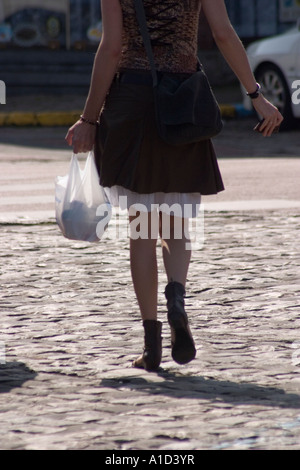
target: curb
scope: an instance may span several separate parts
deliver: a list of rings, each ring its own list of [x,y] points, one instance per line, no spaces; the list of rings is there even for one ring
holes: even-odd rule
[[[21,127],[25,126],[40,126],[49,127],[68,126],[74,124],[79,117],[81,113],[80,111],[71,111],[69,112],[36,112],[38,113],[30,112],[22,112],[0,113],[0,127],[17,126]]]
[[[34,126],[51,127],[70,126],[78,120],[82,111],[75,111],[43,112],[22,112],[0,113],[0,127],[4,127],[15,126],[19,127]],[[247,117],[253,115],[253,112],[245,109],[242,104],[237,104],[233,105],[227,104],[220,105],[221,113],[223,118],[230,118]]]

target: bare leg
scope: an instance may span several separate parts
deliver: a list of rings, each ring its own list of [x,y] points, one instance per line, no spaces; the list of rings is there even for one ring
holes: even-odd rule
[[[130,255],[131,273],[135,291],[143,320],[157,320],[157,299],[158,283],[157,260],[156,256],[157,234],[154,225],[158,225],[158,214],[137,212],[136,215],[129,215],[130,227]]]
[[[196,351],[193,339],[188,323],[188,318],[184,308],[185,285],[191,256],[190,243],[187,227],[184,225],[189,223],[187,219],[177,218],[173,216],[167,216],[164,214],[160,214],[160,234],[162,241],[163,258],[169,285],[166,286],[165,293],[167,299],[168,319],[171,329],[171,336],[172,356],[175,361],[180,364],[186,364],[195,358]]]
[[[161,322],[157,321],[157,302],[158,280],[156,251],[156,247],[158,235],[158,212],[147,213],[137,212],[134,216],[130,210],[129,221],[130,219],[130,252],[131,270],[134,287],[139,305],[144,327],[144,350],[143,354],[133,361],[133,366],[139,368],[143,368],[149,371],[157,370],[161,362],[162,354]]]
[[[163,259],[168,281],[169,282],[176,281],[185,286],[187,274],[191,257],[191,250],[187,247],[189,244],[188,232],[187,228],[188,220],[172,216],[165,215],[160,213],[160,235],[162,239],[162,247]]]

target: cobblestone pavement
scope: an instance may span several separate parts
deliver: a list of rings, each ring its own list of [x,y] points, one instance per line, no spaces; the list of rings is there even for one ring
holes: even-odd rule
[[[300,223],[300,210],[242,213],[206,213],[206,240],[203,250],[194,252],[187,287],[187,308],[198,349],[198,356],[189,366],[177,366],[170,358],[170,338],[165,316],[165,302],[162,294],[165,277],[160,263],[160,317],[164,322],[163,334],[164,354],[161,372],[149,373],[131,368],[131,362],[142,349],[142,330],[129,272],[128,239],[116,239],[114,222],[99,245],[91,245],[65,240],[54,224],[1,226],[1,344],[6,363],[1,365],[0,400],[1,413],[0,448],[5,449],[155,449],[163,450],[212,449],[298,449],[300,440],[300,424],[299,249],[298,242]]]
[[[131,362],[143,349],[143,332],[130,276],[128,243],[125,217],[115,215],[103,240],[97,245],[65,240],[53,220],[49,198],[51,188],[37,188],[37,179],[44,175],[39,184],[50,184],[54,174],[64,174],[69,154],[29,149],[27,158],[16,157],[16,148],[3,147],[1,157],[1,192],[2,196],[0,230],[0,299],[1,319],[0,342],[0,406],[1,414],[0,449],[70,449],[173,450],[180,451],[208,449],[300,449],[300,325],[299,236],[300,222],[299,191],[295,178],[299,169],[299,159],[225,159],[220,161],[228,190],[220,196],[223,207],[207,206],[205,213],[205,242],[203,247],[194,251],[188,278],[186,304],[198,350],[196,359],[187,366],[179,366],[172,361],[170,353],[170,336],[163,293],[166,279],[159,255],[159,315],[163,323],[163,359],[161,369],[157,374],[131,368]],[[45,218],[10,219],[3,217],[11,212],[20,213],[21,201],[9,189],[14,183],[19,195],[24,197],[25,213],[36,203],[36,216],[44,212]],[[32,196],[33,187],[36,200],[25,199]],[[20,147],[23,157],[27,150]]]

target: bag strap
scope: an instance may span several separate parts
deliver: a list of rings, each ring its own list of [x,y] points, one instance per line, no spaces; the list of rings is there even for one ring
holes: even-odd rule
[[[150,63],[153,82],[154,89],[158,83],[158,77],[155,64],[152,48],[150,35],[148,29],[143,0],[134,0],[136,15],[140,30],[143,40],[147,55]]]

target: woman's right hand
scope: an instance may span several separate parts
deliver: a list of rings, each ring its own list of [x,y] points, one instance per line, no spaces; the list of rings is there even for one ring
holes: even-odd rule
[[[260,94],[258,98],[252,100],[253,105],[257,113],[262,117],[263,121],[259,128],[259,132],[265,137],[270,137],[278,128],[282,122],[284,118],[276,107],[271,103],[261,94]]]
[[[93,150],[96,136],[96,125],[92,125],[88,123],[78,120],[68,131],[65,139],[69,145],[73,147],[73,151],[75,154],[80,153],[85,153]]]

